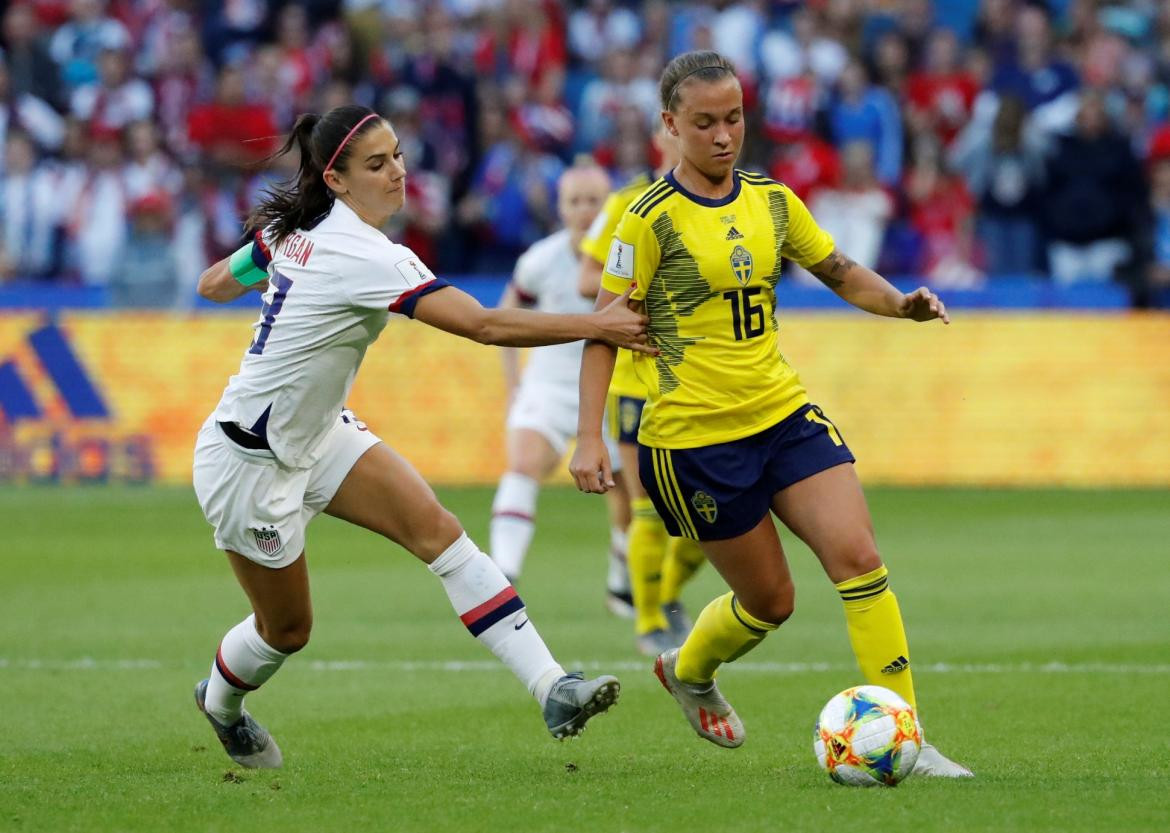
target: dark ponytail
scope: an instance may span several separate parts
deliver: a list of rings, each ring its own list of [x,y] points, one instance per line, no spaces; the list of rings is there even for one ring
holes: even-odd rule
[[[346,105],[333,109],[323,116],[310,113],[299,116],[289,136],[282,147],[266,161],[271,161],[291,151],[296,145],[300,156],[299,170],[295,179],[264,191],[262,202],[247,217],[246,228],[249,233],[270,227],[273,237],[271,244],[275,249],[293,230],[307,227],[331,209],[335,196],[323,179],[324,168],[336,154],[332,167],[340,172],[346,169],[354,140],[380,122],[378,118],[368,119],[355,133],[353,129],[374,112],[368,108],[355,105]]]

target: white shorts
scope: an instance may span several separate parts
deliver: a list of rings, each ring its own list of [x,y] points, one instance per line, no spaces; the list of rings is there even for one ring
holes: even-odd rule
[[[579,397],[577,384],[560,384],[526,380],[520,384],[508,414],[506,426],[509,431],[520,429],[532,430],[546,438],[556,453],[563,456],[568,448],[569,441],[576,438],[577,432]],[[616,443],[612,441],[607,432],[603,432],[613,471],[621,471],[621,460]]]
[[[218,549],[234,551],[261,565],[272,568],[286,567],[298,558],[305,548],[305,530],[309,522],[327,506],[356,461],[380,439],[348,411],[340,415],[324,441],[326,447],[320,460],[312,469],[290,469],[279,464],[270,451],[245,449],[228,439],[214,419],[209,417],[199,432],[194,455],[194,488],[205,517],[214,528],[214,540]]]

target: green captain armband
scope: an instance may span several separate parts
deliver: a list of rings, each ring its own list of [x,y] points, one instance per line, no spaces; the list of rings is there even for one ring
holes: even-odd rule
[[[229,259],[229,268],[234,279],[242,285],[251,286],[268,278],[266,269],[260,267],[253,254],[253,248],[259,244],[250,241],[231,255]]]

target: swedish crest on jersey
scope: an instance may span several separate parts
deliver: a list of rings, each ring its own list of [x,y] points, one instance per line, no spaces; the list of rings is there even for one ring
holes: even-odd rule
[[[691,499],[691,503],[695,510],[702,519],[710,524],[714,523],[718,514],[718,509],[716,501],[710,495],[705,492],[700,490],[693,493]]]
[[[741,285],[745,285],[751,280],[753,269],[753,259],[751,254],[743,245],[736,245],[730,257],[730,261],[733,272],[736,278]]]

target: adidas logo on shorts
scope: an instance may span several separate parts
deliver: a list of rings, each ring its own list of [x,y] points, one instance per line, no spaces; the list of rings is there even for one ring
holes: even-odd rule
[[[900,656],[886,666],[881,669],[881,674],[893,674],[901,672],[908,669],[910,662],[905,656]]]

